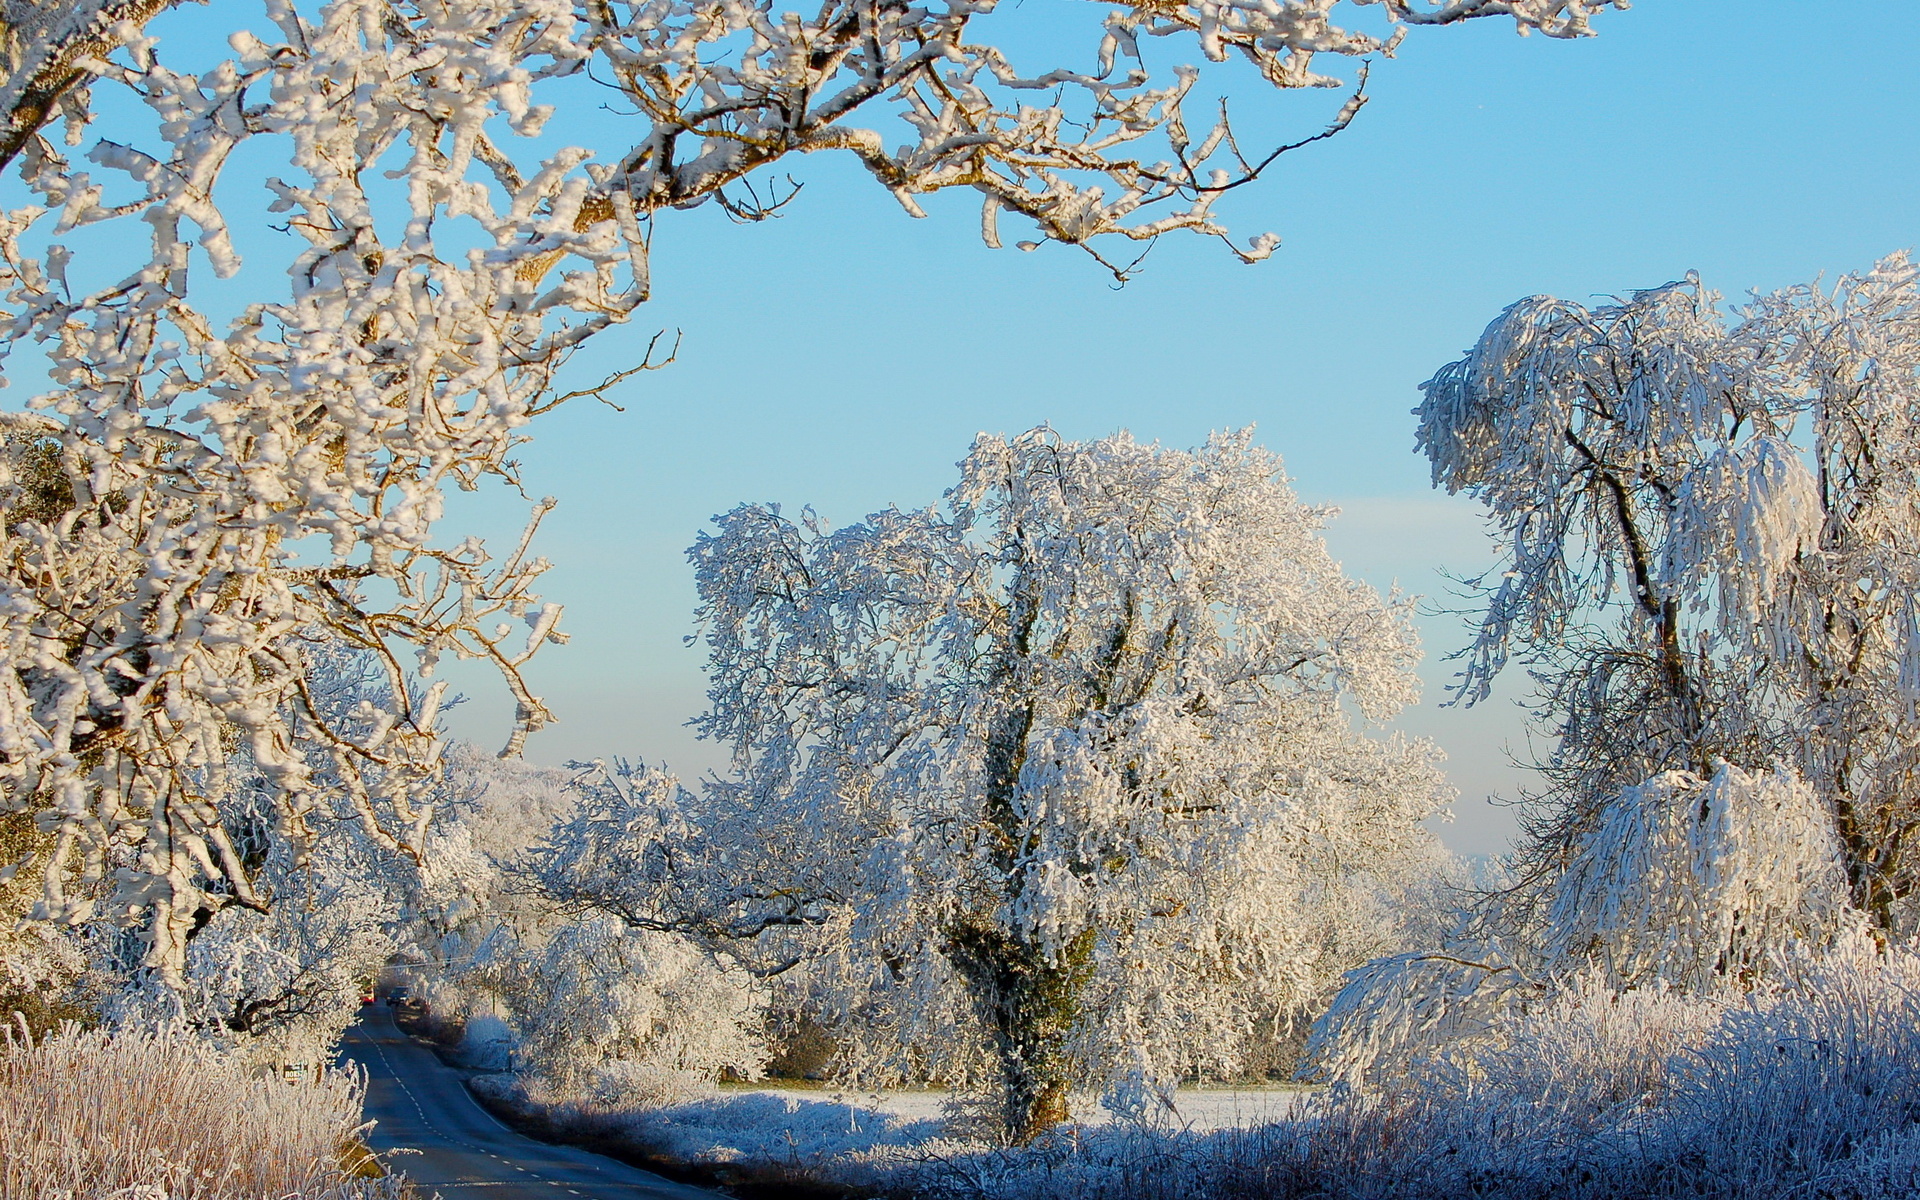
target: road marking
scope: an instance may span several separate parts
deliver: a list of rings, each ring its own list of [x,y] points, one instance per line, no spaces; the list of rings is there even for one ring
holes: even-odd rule
[[[399,1086],[415,1109],[422,1124],[447,1141],[493,1158],[543,1183],[559,1188],[563,1185],[538,1173],[508,1162],[502,1156],[440,1129],[426,1114],[418,1098],[391,1062],[381,1042],[369,1039],[393,1081]],[[498,1127],[513,1136],[520,1136],[503,1124],[476,1101],[463,1085],[458,1089],[473,1105]],[[436,1186],[507,1186],[510,1181],[496,1182],[478,1182]]]

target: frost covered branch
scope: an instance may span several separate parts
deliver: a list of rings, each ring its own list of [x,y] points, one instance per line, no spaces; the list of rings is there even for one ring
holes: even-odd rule
[[[72,123],[83,122],[88,100],[89,62],[106,56],[119,46],[122,26],[138,27],[177,0],[0,0],[0,167],[7,165],[42,127],[65,112]]]

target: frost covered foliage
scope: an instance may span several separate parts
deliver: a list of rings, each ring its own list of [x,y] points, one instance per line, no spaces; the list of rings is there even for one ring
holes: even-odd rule
[[[560,901],[598,906],[637,926],[733,940],[743,961],[771,974],[800,963],[837,998],[854,1070],[990,1082],[998,1096],[994,1125],[1018,1141],[1065,1117],[1070,1086],[1108,1088],[1108,1103],[1133,1112],[1153,1107],[1181,1076],[1228,1071],[1257,1022],[1282,1020],[1321,998],[1342,969],[1395,946],[1387,895],[1432,871],[1438,849],[1418,823],[1438,810],[1445,793],[1430,745],[1358,732],[1350,710],[1383,720],[1414,697],[1417,650],[1407,608],[1342,575],[1319,535],[1326,513],[1300,504],[1249,432],[1219,435],[1193,452],[1137,444],[1126,436],[1071,443],[1042,428],[1012,439],[981,436],[942,507],[880,513],[838,530],[758,504],[733,509],[693,548],[712,674],[703,732],[734,747],[734,772],[694,794],[656,772],[611,770],[577,822],[559,828],[536,862],[543,888]]]
[[[1862,933],[1868,923],[1848,902],[1847,883],[1827,813],[1809,787],[1788,770],[1755,775],[1724,763],[1710,780],[1671,771],[1616,796],[1555,877],[1539,909],[1544,918],[1521,936],[1495,937],[1471,922],[1439,948],[1384,958],[1353,972],[1312,1031],[1305,1060],[1313,1073],[1331,1078],[1390,1082],[1417,1062],[1483,1036],[1492,1023],[1518,1008],[1539,1004],[1571,977],[1621,990],[1652,987],[1710,995],[1760,984],[1792,964]]]
[[[764,1062],[764,990],[747,974],[680,935],[634,930],[603,915],[571,913],[528,893],[516,862],[540,836],[572,820],[591,789],[578,786],[579,771],[543,768],[458,745],[449,756],[447,802],[432,831],[399,925],[401,970],[443,1025],[464,1026],[475,1063],[504,1068],[506,1050],[541,1104],[643,1107],[702,1091],[721,1075],[756,1076]]]
[[[1915,1068],[1918,962],[1904,950],[1885,957],[1854,947],[1820,960],[1801,960],[1798,971],[1782,985],[1716,998],[1655,987],[1619,993],[1604,976],[1578,981],[1544,1004],[1516,1010],[1475,1041],[1460,1043],[1398,1087],[1379,1093],[1349,1092],[1328,1106],[1326,1133],[1339,1137],[1354,1157],[1350,1194],[1533,1196],[1739,1196],[1884,1194],[1868,1181],[1903,1162],[1910,1188],[1920,1146],[1910,1138],[1920,1082]]]
[[[202,1042],[178,1033],[68,1031],[34,1042],[15,1032],[0,1047],[0,1143],[0,1200],[259,1200],[400,1200],[403,1180],[361,1178],[368,1157],[359,1145],[364,1080],[335,1070],[297,1087],[264,1075]]]
[[[757,1077],[765,1063],[763,991],[745,971],[725,966],[686,937],[629,928],[611,917],[595,916],[560,927],[542,949],[524,949],[508,967],[503,995],[519,1038],[519,1054],[550,1097],[589,1104],[646,1107],[704,1091],[722,1074]]]
[[[346,1027],[358,1017],[362,992],[394,953],[397,907],[376,875],[379,863],[353,862],[336,847],[330,847],[296,867],[282,849],[273,853],[283,861],[265,863],[258,878],[272,889],[275,902],[264,912],[235,907],[217,914],[189,942],[181,976],[173,983],[140,968],[126,952],[126,938],[95,930],[95,976],[103,987],[102,1014],[114,1026],[136,1028],[175,1022],[257,1066],[329,1062]]]
[[[510,750],[551,717],[520,672],[555,629],[560,609],[533,594],[543,560],[436,533],[445,487],[515,475],[510,455],[530,420],[564,400],[555,372],[585,339],[628,320],[647,297],[655,219],[711,201],[744,218],[762,217],[792,198],[765,192],[772,166],[792,153],[846,151],[915,215],[922,194],[957,186],[980,194],[983,238],[998,245],[997,214],[1017,213],[1044,239],[1080,245],[1187,230],[1226,239],[1211,206],[1292,146],[1250,152],[1221,123],[1189,129],[1183,106],[1203,72],[1149,73],[1141,39],[1169,39],[1210,62],[1246,59],[1273,88],[1338,86],[1325,61],[1387,52],[1407,28],[1499,14],[1554,38],[1584,35],[1603,0],[1389,0],[1371,7],[1379,33],[1350,28],[1339,0],[1211,0],[1090,10],[1080,60],[1019,66],[975,30],[994,0],[846,0],[800,15],[754,0],[656,2],[272,0],[205,70],[189,70],[141,26],[160,3],[8,4],[0,154],[22,180],[0,224],[0,355],[47,386],[1,419],[0,505],[11,548],[0,576],[0,759],[9,796],[59,822],[43,915],[77,921],[92,911],[148,929],[148,965],[177,985],[202,910],[269,903],[232,838],[229,751],[240,742],[271,784],[277,834],[302,847],[349,822],[395,851],[422,851],[444,685],[408,688],[448,655],[492,662],[518,702]],[[341,722],[314,700],[315,637],[374,652],[388,678],[387,700]],[[536,142],[560,103],[599,103],[585,77],[621,92],[628,121],[596,148]],[[233,230],[271,223],[293,234],[289,260],[248,269],[245,305],[229,319],[206,280],[242,271]],[[72,159],[36,130],[57,114],[84,158]],[[106,898],[62,887],[69,875],[115,882]],[[1265,234],[1234,248],[1249,261],[1273,250]],[[325,749],[329,778],[318,777],[303,742]],[[1328,131],[1348,122],[1363,99],[1357,89]],[[265,172],[264,190],[230,171]]]
[[[35,1034],[52,1029],[62,1020],[83,1020],[93,1015],[93,1000],[86,940],[76,931],[26,919],[41,891],[32,875],[15,873],[11,878],[0,878],[0,1019],[10,1020],[18,1012]],[[14,864],[51,843],[51,838],[36,828],[28,813],[0,813],[0,864]]]
[[[506,968],[524,941],[538,947],[560,916],[516,885],[507,867],[555,824],[572,814],[578,803],[573,770],[544,768],[516,759],[501,759],[467,743],[454,743],[447,757],[445,800],[428,835],[422,860],[410,875],[396,936],[410,981],[441,1019],[456,1023],[501,996]]]
[[[1333,1089],[1311,1102],[1298,1119],[1264,1128],[1199,1135],[1121,1129],[1090,1131],[1018,1154],[938,1154],[914,1176],[915,1194],[1040,1200],[1172,1200],[1176,1197],[1449,1200],[1468,1195],[1489,1200],[1655,1200],[1686,1197],[1756,1200],[1909,1195],[1920,1186],[1920,1141],[1914,1119],[1920,1088],[1920,964],[1907,950],[1883,954],[1858,941],[1820,958],[1803,958],[1782,985],[1715,999],[1658,987],[1619,992],[1598,975],[1573,983],[1547,1002],[1516,1010],[1389,1090]]]
[[[1633,807],[1670,770],[1710,776],[1722,760],[1759,773],[1785,763],[1810,785],[1844,869],[1851,904],[1886,932],[1908,928],[1904,902],[1920,877],[1910,846],[1920,742],[1920,408],[1920,296],[1912,263],[1897,255],[1828,289],[1804,286],[1756,298],[1730,316],[1694,277],[1595,308],[1539,296],[1515,303],[1491,325],[1471,353],[1426,383],[1419,438],[1439,486],[1483,500],[1505,556],[1484,578],[1486,613],[1459,680],[1460,695],[1480,699],[1509,658],[1518,654],[1541,685],[1537,711],[1558,738],[1529,828],[1530,882],[1543,889],[1617,802]]]
[[[226,764],[234,792],[222,821],[233,847],[248,867],[256,903],[234,903],[229,881],[215,869],[205,881],[216,901],[195,911],[178,974],[151,970],[132,932],[99,915],[87,926],[104,1015],[117,1024],[181,1023],[258,1064],[317,1064],[330,1060],[340,1035],[357,1014],[361,994],[394,952],[408,875],[383,841],[354,826],[306,847],[277,833],[273,783],[241,745]],[[376,654],[331,643],[314,643],[309,687],[317,710],[346,728],[389,703],[386,682]],[[318,780],[340,784],[328,747],[307,739],[297,744]],[[437,799],[447,791],[445,778],[433,778],[421,795]]]
[[[189,943],[183,986],[177,993],[181,1017],[195,1028],[215,1032],[255,1061],[318,1064],[330,1060],[341,1034],[358,1016],[361,993],[393,954],[396,905],[383,893],[365,865],[347,863],[336,850],[319,854],[300,867],[267,874],[278,883],[274,903],[266,914],[240,909],[225,914]],[[164,1006],[169,997],[154,996],[154,1003]]]
[[[1556,881],[1548,910],[1542,958],[1549,970],[1565,970],[1590,961],[1617,990],[1660,983],[1699,992],[1724,981],[1748,982],[1771,967],[1768,959],[1785,947],[1824,948],[1860,926],[1858,915],[1848,904],[1847,884],[1829,815],[1809,786],[1787,769],[1754,775],[1724,763],[1710,780],[1672,771],[1623,792],[1606,809]]]

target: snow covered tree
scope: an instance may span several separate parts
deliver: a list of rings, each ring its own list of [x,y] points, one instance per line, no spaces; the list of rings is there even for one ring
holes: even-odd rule
[[[1103,1083],[1130,1104],[1216,1062],[1257,1017],[1296,1012],[1347,965],[1388,948],[1369,898],[1430,863],[1434,842],[1418,823],[1439,809],[1444,791],[1431,746],[1356,732],[1351,711],[1379,721],[1413,699],[1416,646],[1407,606],[1343,576],[1318,534],[1326,512],[1300,504],[1282,480],[1279,461],[1240,431],[1183,453],[1118,437],[1071,443],[1042,428],[1012,439],[981,436],[941,508],[882,512],[840,530],[760,504],[737,507],[693,547],[710,665],[710,707],[698,727],[733,747],[734,770],[695,797],[654,772],[557,834],[541,867],[550,894],[601,905],[636,924],[734,936],[832,924],[867,968],[862,988],[909,995],[896,1039],[962,1005],[963,1028],[987,1049],[1003,1134],[1022,1142],[1065,1117],[1070,1086]]]
[[[395,965],[443,1027],[468,1026],[468,1040],[479,1050],[490,1036],[511,1043],[511,1031],[500,1027],[501,1003],[508,1002],[550,941],[569,924],[570,916],[528,892],[512,871],[516,861],[556,824],[569,818],[580,804],[574,770],[538,766],[519,759],[502,759],[470,743],[455,742],[448,753],[444,797],[416,868],[400,873]],[[509,1045],[494,1047],[493,1062]]]
[[[102,921],[89,933],[99,952],[98,973],[112,986],[100,997],[104,1014],[123,1022],[180,1022],[260,1063],[317,1065],[330,1061],[342,1033],[358,1014],[362,991],[394,954],[414,872],[396,871],[390,848],[358,822],[338,767],[339,750],[295,719],[293,741],[327,803],[317,804],[308,819],[338,826],[331,836],[305,844],[276,834],[276,797],[272,781],[241,744],[223,764],[231,790],[223,821],[235,856],[246,866],[260,903],[233,903],[229,881],[213,875],[206,883],[209,901],[196,912],[178,977],[146,970],[142,955],[128,955],[129,932]],[[356,733],[393,706],[381,662],[370,652],[318,640],[304,645],[312,669],[307,682],[314,711],[336,728]],[[450,799],[444,781],[421,793],[437,805]],[[348,778],[378,786],[377,767]]]
[[[1812,531],[1793,517],[1810,481],[1784,437],[1788,414],[1768,404],[1749,345],[1729,340],[1711,294],[1691,281],[1634,295],[1629,301],[1595,310],[1541,296],[1518,302],[1491,326],[1468,358],[1443,368],[1426,386],[1418,442],[1433,462],[1435,485],[1481,498],[1505,550],[1499,566],[1482,577],[1488,605],[1456,690],[1469,701],[1482,699],[1517,644],[1544,688],[1539,708],[1563,722],[1554,774],[1568,790],[1601,797],[1672,767],[1707,772],[1715,755],[1739,752],[1752,724],[1731,708],[1752,680],[1728,678],[1731,663],[1700,655],[1699,629],[1750,617],[1754,587],[1766,587]],[[1695,542],[1742,537],[1740,559],[1691,552]]]
[[[265,913],[237,907],[223,913],[189,944],[177,1012],[185,1022],[261,1063],[319,1066],[331,1061],[343,1032],[359,1015],[361,993],[394,953],[397,908],[380,874],[381,859],[367,852],[353,857],[331,844],[296,867],[284,846],[274,852],[279,861],[262,864],[259,875],[275,887],[275,902]],[[148,1012],[171,1016],[174,991],[153,994],[162,985],[156,976],[144,975]]]
[[[776,13],[767,0],[571,4],[560,0],[340,0],[265,4],[258,31],[236,18],[231,56],[197,72],[163,62],[148,2],[6,5],[4,118],[27,195],[0,219],[0,352],[49,386],[0,422],[18,447],[0,484],[8,553],[0,564],[0,773],[10,800],[59,823],[43,917],[78,922],[94,912],[146,928],[149,966],[174,983],[207,911],[270,903],[231,844],[235,793],[224,764],[238,743],[273,785],[276,835],[305,847],[326,827],[311,816],[342,803],[392,853],[419,854],[442,744],[435,725],[441,686],[407,687],[449,655],[494,663],[518,702],[509,753],[552,715],[520,675],[560,615],[531,590],[545,562],[434,535],[444,487],[515,475],[511,453],[528,421],[573,394],[556,386],[561,363],[588,337],[629,320],[651,292],[647,257],[657,219],[710,201],[751,219],[780,206],[754,178],[795,152],[847,151],[915,215],[920,195],[956,186],[981,194],[986,241],[1005,210],[1031,220],[1040,237],[1082,246],[1186,230],[1226,239],[1211,206],[1299,141],[1247,158],[1223,121],[1191,132],[1182,107],[1201,75],[1185,67],[1157,80],[1144,67],[1141,38],[1188,38],[1206,60],[1245,59],[1275,88],[1339,86],[1318,60],[1388,53],[1405,29],[1498,14],[1553,37],[1583,35],[1604,0],[1383,0],[1378,35],[1336,24],[1337,0],[1213,0],[1129,7],[1091,18],[1088,60],[1024,70],[973,32],[992,0],[845,0],[807,15]],[[391,706],[341,729],[312,699],[313,638],[362,647],[381,661]],[[590,69],[633,105],[633,126],[615,146],[524,150]],[[229,320],[204,278],[240,272],[233,229],[272,222],[294,235],[283,275],[268,271]],[[101,112],[114,122],[76,164],[37,131],[58,109],[76,146]],[[329,746],[333,783],[317,781],[298,738]],[[111,225],[137,230],[150,249],[130,270]],[[260,189],[233,175],[234,162],[280,164]],[[1263,234],[1233,252],[1257,260],[1276,245]],[[1364,98],[1357,88],[1328,131],[1345,126]],[[125,103],[90,105],[107,88]]]
[[[496,1066],[506,1066],[504,1051],[553,1102],[620,1099],[627,1104],[678,1097],[711,1083],[721,1072],[754,1076],[764,1060],[764,988],[736,961],[718,959],[696,938],[680,933],[628,928],[603,912],[568,910],[529,892],[518,863],[554,827],[571,828],[582,806],[593,807],[596,788],[575,769],[542,768],[519,760],[503,760],[459,742],[449,754],[446,800],[427,839],[422,862],[403,887],[396,929],[395,965],[444,1026],[466,1026],[466,1051]],[[643,862],[626,868],[644,874]]]
[[[526,591],[542,564],[519,553],[495,565],[475,543],[439,551],[426,543],[443,484],[496,462],[571,338],[547,339],[483,295],[511,267],[451,267],[427,249],[381,273],[381,248],[340,232],[373,219],[353,155],[379,157],[408,131],[407,81],[361,97],[360,124],[298,110],[368,60],[355,17],[338,9],[323,29],[278,10],[299,50],[279,57],[256,41],[205,78],[169,73],[138,38],[113,76],[162,118],[152,153],[104,140],[94,155],[114,178],[96,182],[36,137],[19,161],[42,205],[16,210],[6,228],[10,317],[5,349],[41,340],[54,388],[6,420],[20,451],[10,457],[3,739],[11,793],[60,815],[62,839],[47,863],[47,916],[81,921],[93,912],[142,920],[149,932],[149,963],[177,983],[187,941],[221,905],[264,906],[226,820],[240,802],[228,765],[238,747],[271,784],[278,837],[309,842],[315,809],[350,808],[361,830],[395,850],[417,851],[440,747],[434,719],[444,685],[412,690],[406,678],[447,652],[495,659],[522,695],[523,729],[544,711],[518,683],[518,664],[551,634],[559,611]],[[258,136],[286,136],[311,188],[273,181],[312,248],[286,304],[255,304],[223,334],[186,297],[192,244],[223,274],[237,267],[208,192],[235,146]],[[37,258],[22,243],[124,216],[147,218],[153,261],[92,291],[79,281],[85,255],[44,240]],[[313,648],[338,643],[371,652],[383,668],[387,706],[339,723],[316,695],[323,667]],[[417,234],[450,202],[430,121],[415,130]],[[68,872],[93,881],[113,869],[120,885],[109,898],[64,892]],[[527,618],[524,649],[484,624],[503,615]],[[294,549],[313,534],[332,549],[315,565]],[[331,782],[316,779],[307,743],[324,747]]]
[[[1419,433],[1438,485],[1482,499],[1506,552],[1485,577],[1487,608],[1459,681],[1462,697],[1480,699],[1513,652],[1521,655],[1542,687],[1536,705],[1557,736],[1528,850],[1539,882],[1549,880],[1592,835],[1615,798],[1670,769],[1711,776],[1722,760],[1762,773],[1781,760],[1801,772],[1827,810],[1854,904],[1884,930],[1902,924],[1901,905],[1920,881],[1909,839],[1920,823],[1920,794],[1914,790],[1920,689],[1920,425],[1920,297],[1911,263],[1896,255],[1865,274],[1761,297],[1730,317],[1694,278],[1594,309],[1537,296],[1509,307],[1468,355],[1427,383]]]
[[[1516,302],[1491,324],[1472,351],[1426,383],[1419,436],[1439,486],[1482,499],[1505,552],[1479,581],[1487,606],[1458,678],[1461,699],[1484,700],[1496,675],[1517,655],[1539,684],[1533,708],[1555,739],[1517,860],[1521,878],[1438,950],[1385,959],[1355,974],[1315,1033],[1309,1056],[1329,1074],[1357,1074],[1485,1027],[1502,1012],[1579,973],[1610,987],[1744,988],[1764,980],[1789,946],[1820,953],[1865,929],[1880,941],[1913,932],[1920,863],[1911,840],[1920,818],[1920,271],[1898,254],[1861,274],[1757,297],[1730,313],[1693,277],[1594,308],[1541,296]]]

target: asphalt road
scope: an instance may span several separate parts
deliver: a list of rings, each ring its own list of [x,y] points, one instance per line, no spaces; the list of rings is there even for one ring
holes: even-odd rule
[[[718,1193],[683,1185],[578,1148],[545,1144],[511,1131],[475,1103],[458,1074],[444,1066],[434,1054],[398,1030],[385,1006],[369,1006],[346,1035],[342,1056],[359,1063],[368,1071],[367,1119],[377,1122],[368,1135],[368,1144],[392,1166],[418,1184],[424,1197],[436,1192],[445,1200],[676,1200],[718,1200]]]

